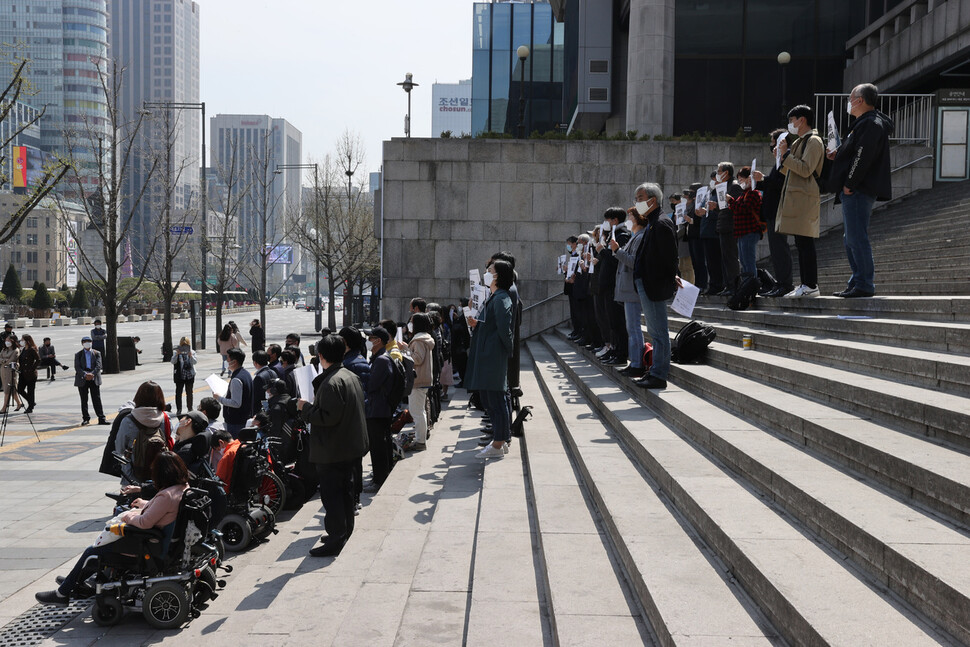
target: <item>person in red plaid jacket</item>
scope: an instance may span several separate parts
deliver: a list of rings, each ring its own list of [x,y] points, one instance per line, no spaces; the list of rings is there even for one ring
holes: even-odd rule
[[[766,224],[761,218],[762,197],[760,192],[752,187],[750,166],[744,166],[738,173],[737,178],[742,191],[741,195],[736,197],[728,197],[729,207],[734,215],[734,235],[738,242],[739,256],[742,279],[746,277],[753,277],[757,275],[756,256],[756,246],[766,230]]]

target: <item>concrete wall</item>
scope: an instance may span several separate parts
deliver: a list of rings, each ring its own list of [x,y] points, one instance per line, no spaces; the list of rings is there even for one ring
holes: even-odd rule
[[[516,256],[521,296],[526,307],[562,292],[562,277],[556,274],[555,258],[564,252],[564,239],[601,222],[604,210],[611,205],[632,206],[634,188],[643,181],[657,181],[668,195],[708,176],[718,162],[730,159],[737,167],[769,154],[766,144],[672,142],[639,142],[447,139],[395,139],[384,143],[383,231],[384,243],[384,316],[403,319],[410,299],[416,296],[443,303],[455,303],[468,292],[467,271],[475,267],[484,272],[484,264],[494,251],[508,250]],[[523,324],[523,337],[565,320],[569,309],[562,296],[528,312]],[[896,180],[899,191],[932,185],[932,168],[905,170]],[[896,159],[907,162],[926,152],[923,148],[897,150]],[[830,224],[842,221],[838,210],[828,217]]]

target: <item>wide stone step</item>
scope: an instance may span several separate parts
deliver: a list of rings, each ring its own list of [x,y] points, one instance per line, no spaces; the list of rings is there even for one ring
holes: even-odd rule
[[[781,311],[798,314],[803,314],[882,317],[882,318],[964,322],[970,321],[970,297],[942,297],[938,296],[916,297],[897,297],[893,295],[880,295],[865,299],[845,299],[825,295],[815,298],[760,298],[756,301],[758,310]]]
[[[750,490],[761,485],[743,468],[740,481],[662,421],[652,420],[646,407],[638,417],[634,407],[637,401],[560,338],[542,337],[574,384],[591,402],[613,430],[623,438],[638,463],[652,475],[712,550],[729,565],[734,576],[791,644],[897,645],[937,644],[949,638],[928,624],[876,580],[846,566],[841,556],[809,536],[828,529],[802,525],[780,509],[785,494],[817,512],[831,511],[833,505],[847,505],[853,518],[865,512],[866,506],[900,504],[872,489],[862,502],[842,493],[842,488],[867,487],[846,476],[827,492],[817,491],[831,483],[819,476],[839,478],[840,472],[675,386],[662,393],[637,394],[650,400],[651,407],[675,423],[677,430],[708,448],[733,471],[731,452],[756,472],[770,479],[776,466],[791,470],[788,481],[778,480],[778,493],[768,492],[765,500]],[[961,547],[970,552],[970,541],[940,526],[929,541],[941,544],[917,549],[930,560],[945,540],[962,541]],[[901,529],[871,513],[874,533],[897,531],[894,539],[903,539]],[[934,605],[924,604],[924,613],[936,613],[957,629],[960,624]],[[689,418],[696,435],[681,422],[690,416],[699,416],[703,422]],[[549,391],[568,389],[568,383],[554,382]],[[923,573],[907,572],[923,585]],[[913,563],[907,554],[898,559],[901,564]],[[801,494],[808,487],[816,487],[816,492]],[[912,590],[906,582],[891,582]],[[908,519],[920,516],[910,510]],[[828,523],[836,517],[829,512]],[[934,559],[934,567],[944,560]]]
[[[715,322],[718,342],[741,348],[744,335],[751,335],[755,349],[777,355],[813,361],[848,370],[941,391],[970,398],[970,358],[963,355],[906,349],[890,346],[845,340],[828,339],[791,332],[781,332],[758,327]],[[678,317],[670,317],[670,327],[676,331],[689,320]]]
[[[943,322],[897,320],[886,318],[874,318],[862,319],[820,315],[803,315],[757,309],[732,311],[723,306],[711,307],[704,301],[695,308],[694,317],[703,320],[756,326],[772,330],[809,334],[927,350],[955,353],[970,353],[970,324]]]

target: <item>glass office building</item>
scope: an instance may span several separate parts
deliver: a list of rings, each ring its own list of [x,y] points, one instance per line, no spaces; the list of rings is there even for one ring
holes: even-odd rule
[[[733,134],[743,127],[750,127],[754,133],[764,133],[785,125],[787,109],[799,103],[814,105],[814,93],[841,92],[846,59],[845,42],[864,26],[868,8],[874,13],[885,10],[888,0],[867,3],[841,0],[780,1],[776,0],[677,0],[676,7],[674,118],[674,135],[701,132]],[[781,51],[791,54],[791,62],[783,66],[776,60]]]
[[[552,8],[546,3],[474,3],[472,110],[472,134],[487,132],[516,132],[519,124],[519,101],[524,90],[525,104],[524,121],[526,135],[532,131],[547,132],[563,123],[564,25],[554,20]],[[515,52],[520,45],[528,45],[530,52],[523,69]]]

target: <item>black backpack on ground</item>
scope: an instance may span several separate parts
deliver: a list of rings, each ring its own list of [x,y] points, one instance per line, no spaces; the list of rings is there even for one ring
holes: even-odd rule
[[[731,310],[746,310],[752,303],[757,295],[761,285],[761,281],[755,276],[753,277],[746,277],[741,280],[739,286],[732,295],[728,298],[727,305]]]
[[[710,344],[716,337],[716,333],[713,327],[694,320],[692,320],[683,326],[676,336],[671,348],[671,359],[675,362],[681,364],[693,363],[701,358]]]
[[[774,276],[765,268],[758,268],[757,272],[759,280],[761,281],[761,285],[758,294],[762,295],[778,287],[778,283]]]

